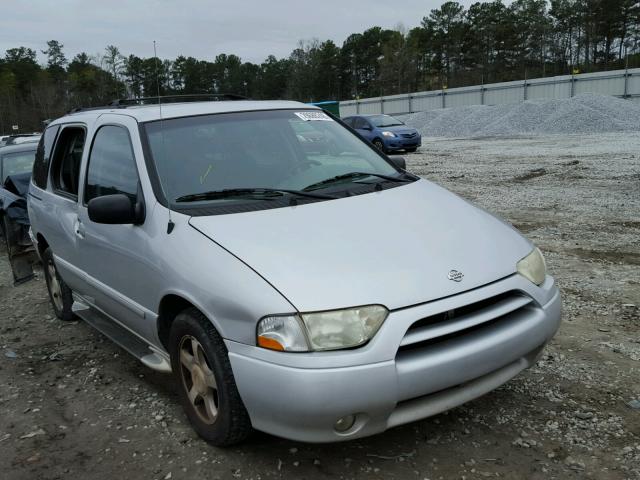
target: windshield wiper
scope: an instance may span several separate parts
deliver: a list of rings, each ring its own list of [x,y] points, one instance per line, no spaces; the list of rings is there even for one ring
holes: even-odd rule
[[[364,177],[369,176],[373,176],[381,178],[388,181],[397,182],[410,182],[416,179],[414,178],[409,178],[395,177],[376,173],[366,172],[349,172],[349,173],[338,175],[310,185],[304,188],[303,191],[307,191],[312,190],[334,183],[349,179]]]
[[[267,198],[271,195],[281,196],[287,194],[317,199],[336,199],[337,197],[329,195],[311,193],[299,190],[285,189],[259,188],[235,188],[231,189],[227,189],[190,194],[181,196],[175,199],[175,202],[190,202],[212,200],[236,197],[260,197]]]

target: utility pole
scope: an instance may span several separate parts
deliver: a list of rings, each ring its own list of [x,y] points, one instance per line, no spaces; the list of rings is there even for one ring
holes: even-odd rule
[[[626,99],[628,95],[628,81],[629,77],[628,68],[628,46],[629,45],[625,44],[625,58],[626,56],[625,63],[624,85],[624,89],[623,98]]]

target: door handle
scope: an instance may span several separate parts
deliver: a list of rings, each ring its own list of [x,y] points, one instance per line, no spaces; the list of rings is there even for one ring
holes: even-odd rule
[[[77,220],[75,226],[75,232],[78,237],[82,239],[85,237],[85,230],[84,226],[80,220]]]

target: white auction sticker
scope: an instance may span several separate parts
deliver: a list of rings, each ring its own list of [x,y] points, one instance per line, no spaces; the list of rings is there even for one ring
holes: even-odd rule
[[[303,112],[294,112],[298,117],[305,121],[333,121],[333,119],[321,111],[305,111]]]

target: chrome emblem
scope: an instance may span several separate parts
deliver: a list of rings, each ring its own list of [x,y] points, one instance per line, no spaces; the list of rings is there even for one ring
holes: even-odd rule
[[[459,282],[463,279],[464,275],[462,272],[455,270],[451,270],[448,274],[447,278],[452,281]]]

